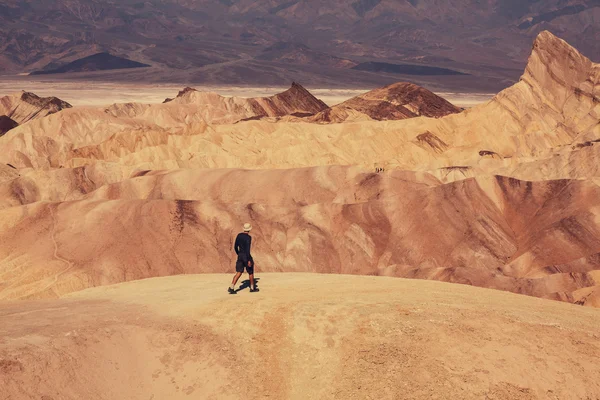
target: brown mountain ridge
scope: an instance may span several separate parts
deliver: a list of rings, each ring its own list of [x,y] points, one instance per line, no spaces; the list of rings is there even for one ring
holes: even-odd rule
[[[42,98],[30,92],[20,92],[22,93],[6,96],[0,98],[0,115],[5,115],[9,117],[19,124],[44,117],[72,107],[69,103],[55,97],[50,97]]]
[[[327,108],[326,104],[314,96],[300,84],[293,82],[289,89],[281,93],[268,97],[247,98],[235,97],[225,97],[213,92],[203,92],[189,87],[182,89],[174,99],[168,98],[160,105],[124,104],[116,104],[108,108],[106,112],[117,117],[127,116],[146,120],[150,122],[162,124],[157,115],[163,116],[167,124],[174,124],[185,125],[192,121],[212,123],[233,123],[245,120],[253,120],[270,117],[282,117],[288,115],[313,115]]]
[[[460,112],[462,110],[428,90],[412,83],[400,82],[380,88],[358,96],[323,111],[312,117],[310,121],[321,122],[341,122],[351,119],[358,119],[365,116],[374,120],[399,120],[423,116],[437,118]]]

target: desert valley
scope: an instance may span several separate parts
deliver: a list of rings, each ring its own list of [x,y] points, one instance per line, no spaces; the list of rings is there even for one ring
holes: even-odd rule
[[[399,82],[353,96],[338,103],[326,102],[297,82],[281,93],[260,97],[231,97],[187,87],[156,104],[140,102],[74,106],[58,97],[40,97],[32,91],[15,92],[0,99],[0,399],[235,399],[239,398],[310,399],[600,399],[600,349],[600,67],[562,39],[545,30],[536,37],[526,68],[518,82],[481,104],[466,108],[413,83]],[[232,243],[244,221],[253,223],[253,249],[261,293],[226,294],[235,261]],[[255,380],[244,380],[249,370],[256,371]]]

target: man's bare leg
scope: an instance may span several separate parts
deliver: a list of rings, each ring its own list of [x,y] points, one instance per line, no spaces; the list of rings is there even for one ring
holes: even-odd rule
[[[258,292],[259,290],[257,286],[255,281],[254,274],[249,274],[250,282],[250,292]]]
[[[237,272],[234,277],[231,285],[228,289],[228,292],[231,294],[236,294],[235,287],[235,286],[237,283],[242,274],[241,272]]]
[[[235,286],[237,283],[239,279],[242,275],[242,272],[237,272],[234,277],[232,281],[232,287],[236,287]]]

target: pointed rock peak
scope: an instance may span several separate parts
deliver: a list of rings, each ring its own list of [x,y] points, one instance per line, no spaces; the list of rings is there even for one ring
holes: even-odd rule
[[[23,91],[21,94],[21,100],[29,104],[42,108],[47,108],[51,109],[55,112],[68,108],[72,108],[72,105],[56,97],[48,97],[44,98],[40,97],[33,93]]]
[[[548,30],[544,30],[539,33],[536,38],[534,43],[534,47],[538,44],[542,44],[548,42],[561,42],[562,40]]]
[[[197,92],[197,90],[193,88],[189,87],[185,87],[183,90],[179,91],[179,92],[175,98],[168,98],[163,101],[163,104],[171,102],[177,98],[181,98],[188,94],[189,93]]]
[[[575,86],[589,77],[590,69],[593,64],[590,59],[584,56],[576,49],[563,40],[554,35],[548,31],[543,31],[536,37],[528,64],[522,79],[530,84],[536,82],[540,84],[558,84],[564,86]]]
[[[418,92],[421,92],[433,95],[433,93],[426,89],[420,86],[413,83],[407,82],[398,82],[383,87],[372,90],[358,97],[361,97],[386,100],[392,99],[398,97],[404,98],[410,94]]]
[[[422,116],[438,118],[457,113],[462,110],[434,93],[418,85],[407,82],[397,82],[362,94],[330,108],[312,118],[313,121],[323,123],[337,123],[366,116],[374,120],[402,120]]]
[[[301,85],[296,82],[293,82],[290,88],[284,92],[271,97],[272,100],[285,103],[290,107],[305,111],[309,113],[317,113],[329,107],[326,104],[317,98],[309,91]]]
[[[23,91],[18,93],[13,94],[0,98],[0,115],[5,115],[11,118],[12,120],[21,125],[33,119],[37,119],[45,117],[49,115],[57,113],[65,109],[72,108],[72,105],[56,97],[40,97],[35,94],[30,92]]]
[[[575,56],[589,60],[585,57],[575,48],[563,40],[548,31],[541,31],[536,38],[533,45],[532,54],[541,53],[550,56]]]
[[[296,88],[306,90],[303,86],[298,83],[294,81],[293,80],[291,87],[292,88]]]
[[[289,90],[290,91],[303,94],[312,96],[312,95],[308,90],[298,83],[296,82],[292,82],[292,84]]]
[[[188,93],[193,92],[197,92],[197,90],[193,88],[189,87],[186,87],[178,93],[177,98],[182,97]]]
[[[373,90],[357,97],[357,98],[371,101],[388,102],[397,105],[402,105],[417,115],[421,116],[436,117],[441,117],[460,112],[461,110],[443,98],[425,88],[410,82],[398,82],[384,87]],[[352,98],[345,103],[353,102]]]
[[[559,46],[564,46],[572,48],[569,44],[555,35],[549,31],[546,30],[539,33],[536,38],[534,42],[534,49],[539,48],[548,47],[555,48]]]

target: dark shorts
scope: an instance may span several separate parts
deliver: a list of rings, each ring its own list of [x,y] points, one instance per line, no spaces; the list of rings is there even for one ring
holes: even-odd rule
[[[246,261],[238,260],[237,259],[236,265],[236,272],[243,273],[245,269],[247,270],[248,274],[253,275],[254,273],[254,261],[250,259],[250,267]]]

